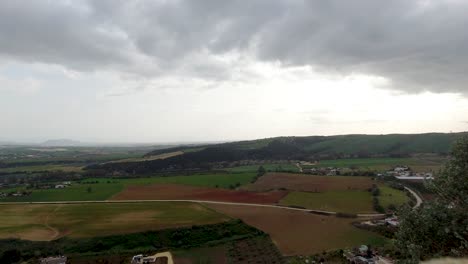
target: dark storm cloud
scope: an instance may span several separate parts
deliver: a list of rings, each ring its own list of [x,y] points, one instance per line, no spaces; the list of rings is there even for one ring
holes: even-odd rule
[[[69,5],[58,1],[12,1],[0,2],[0,54],[22,60],[61,64],[71,68],[87,70],[111,67],[120,70],[129,70],[147,75],[176,69],[179,74],[190,72],[203,78],[229,78],[229,70],[209,59],[209,55],[221,55],[231,52],[251,56],[258,60],[280,62],[286,67],[290,65],[310,65],[318,70],[347,76],[353,73],[378,75],[390,79],[392,89],[414,92],[426,90],[437,92],[460,92],[468,95],[468,48],[468,30],[467,1],[443,0],[409,1],[405,0],[385,1],[365,0],[353,1],[285,0],[221,1],[217,0],[131,1],[70,1]]]

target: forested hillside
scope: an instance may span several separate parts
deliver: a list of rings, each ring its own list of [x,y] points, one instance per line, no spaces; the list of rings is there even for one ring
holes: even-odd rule
[[[126,162],[90,165],[87,170],[97,170],[108,173],[118,171],[129,173],[148,173],[162,171],[168,171],[194,169],[211,169],[214,163],[239,161],[240,160],[317,160],[342,158],[393,157],[403,157],[420,153],[431,153],[443,155],[448,154],[453,142],[465,133],[430,133],[426,134],[401,134],[379,135],[353,135],[331,136],[291,137],[283,137],[199,146],[183,146],[150,152],[144,156],[148,157],[181,150],[185,154],[164,159],[152,160],[140,162]]]

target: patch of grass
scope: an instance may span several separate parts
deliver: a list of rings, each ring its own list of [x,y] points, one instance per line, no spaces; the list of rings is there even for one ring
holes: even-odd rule
[[[17,197],[6,197],[0,200],[2,202],[35,202],[58,201],[84,201],[101,200],[105,200],[109,198],[115,194],[123,190],[123,184],[119,183],[101,183],[97,184],[74,184],[69,187],[61,189],[48,189],[32,190],[31,194],[27,196]]]
[[[229,188],[229,186],[238,184],[243,185],[249,183],[256,175],[256,173],[246,172],[242,173],[236,173],[214,174],[200,174],[185,176],[178,176],[158,177],[144,178],[126,179],[118,180],[122,183],[126,185],[143,184],[155,184],[159,183],[164,184],[178,184],[195,186],[210,187]]]
[[[153,202],[149,203],[120,203],[78,204],[40,205],[0,205],[1,214],[0,219],[0,238],[15,237],[33,240],[51,240],[62,236],[79,237],[91,237],[156,230],[176,227],[217,223],[229,220],[229,218],[204,207],[198,204],[181,202]]]
[[[398,190],[390,187],[380,183],[378,187],[380,191],[380,194],[378,198],[381,206],[385,208],[387,208],[392,204],[397,207],[398,207],[408,202],[409,200],[404,191]]]
[[[372,197],[370,192],[364,191],[329,191],[327,192],[316,193],[306,192],[291,192],[284,198],[280,202],[281,205],[294,206],[298,206],[310,209],[348,213],[369,213],[373,212],[372,205]]]
[[[286,164],[272,164],[252,165],[240,166],[226,169],[227,171],[234,172],[257,172],[259,167],[262,166],[264,167],[266,171],[273,171],[271,172],[280,171],[289,171],[298,172],[298,168],[296,165],[292,164],[284,163]]]

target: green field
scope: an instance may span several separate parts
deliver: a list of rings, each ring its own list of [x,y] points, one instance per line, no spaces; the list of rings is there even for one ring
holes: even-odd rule
[[[260,166],[262,166],[268,171],[289,171],[298,172],[298,168],[297,166],[293,164],[286,163],[284,164],[272,164],[252,165],[240,166],[226,169],[227,171],[234,172],[257,172]]]
[[[234,185],[238,183],[242,185],[249,183],[253,180],[257,173],[249,172],[244,172],[240,173],[234,173],[212,174],[200,174],[184,176],[155,177],[147,178],[123,179],[118,181],[126,185],[137,184],[154,184],[158,183],[163,184],[179,184],[196,186],[211,187],[229,188],[230,185]]]
[[[81,183],[74,183],[69,187],[62,189],[48,189],[32,190],[32,194],[28,196],[18,197],[12,197],[0,198],[0,201],[9,202],[28,202],[35,201],[39,202],[46,201],[79,201],[106,200],[123,190],[126,186],[140,184],[178,184],[207,187],[211,187],[228,188],[239,183],[241,185],[247,184],[255,177],[255,173],[226,173],[222,174],[200,174],[184,176],[150,177],[142,178],[122,179],[100,178],[92,178],[81,181]],[[11,192],[17,190],[21,191],[25,188],[14,189],[2,190],[5,192]]]
[[[404,191],[401,191],[390,187],[383,184],[379,184],[378,188],[380,189],[380,195],[378,198],[381,206],[385,208],[389,208],[387,207],[392,204],[398,207],[408,202],[409,200]]]
[[[373,213],[372,204],[372,196],[370,192],[364,191],[330,191],[326,192],[317,193],[305,192],[291,192],[284,198],[280,202],[281,205],[294,206],[298,206],[310,209],[348,213]]]
[[[150,230],[156,230],[182,226],[210,224],[229,220],[229,218],[199,204],[179,202],[151,202],[151,203],[87,204],[27,205],[0,205],[0,238],[7,238],[14,237],[32,240],[52,240],[63,236],[78,237],[90,237],[139,232]]]

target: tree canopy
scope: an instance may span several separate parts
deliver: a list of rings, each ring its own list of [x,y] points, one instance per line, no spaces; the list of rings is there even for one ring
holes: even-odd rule
[[[468,255],[468,137],[464,137],[456,142],[453,148],[450,159],[436,176],[435,179],[427,184],[427,188],[431,189],[436,195],[435,199],[429,202],[425,202],[423,206],[414,210],[408,207],[402,209],[400,213],[401,225],[397,234],[397,246],[401,254],[401,258],[405,259],[409,262],[417,263],[421,260],[444,256],[454,256],[456,257]]]

